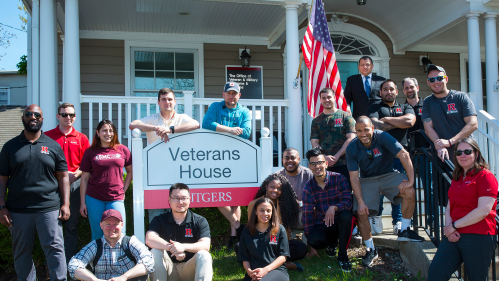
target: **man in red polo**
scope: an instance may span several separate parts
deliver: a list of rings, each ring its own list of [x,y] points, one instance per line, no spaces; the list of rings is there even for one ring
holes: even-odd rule
[[[57,142],[62,148],[67,161],[70,184],[70,218],[64,222],[64,245],[67,264],[73,256],[77,254],[77,241],[78,235],[77,226],[79,217],[80,201],[80,177],[82,173],[79,169],[81,160],[85,151],[89,146],[89,140],[85,135],[75,130],[73,126],[75,119],[75,112],[74,105],[67,103],[63,103],[58,108],[58,112],[56,116],[59,121],[59,125],[55,128],[44,133],[49,137]]]

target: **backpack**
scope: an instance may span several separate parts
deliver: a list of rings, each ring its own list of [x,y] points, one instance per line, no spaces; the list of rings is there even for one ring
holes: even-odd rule
[[[135,258],[131,253],[130,249],[130,245],[129,245],[131,237],[129,236],[124,236],[122,239],[121,246],[126,255],[132,262],[136,264],[136,262],[137,262]],[[97,251],[93,261],[93,267],[95,270],[95,267],[100,259],[102,255],[103,249],[103,244],[101,238],[100,238],[95,240],[95,241],[97,245]]]

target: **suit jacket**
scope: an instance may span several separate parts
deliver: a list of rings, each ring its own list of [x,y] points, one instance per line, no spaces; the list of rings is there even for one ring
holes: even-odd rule
[[[378,103],[381,101],[380,92],[380,87],[382,82],[387,79],[373,74],[370,82],[371,90],[368,98],[364,88],[364,85],[361,74],[351,75],[353,76],[348,77],[346,87],[344,91],[344,95],[346,100],[349,105],[353,100],[353,116],[355,120],[360,116],[367,115],[368,111],[368,107],[372,104]]]

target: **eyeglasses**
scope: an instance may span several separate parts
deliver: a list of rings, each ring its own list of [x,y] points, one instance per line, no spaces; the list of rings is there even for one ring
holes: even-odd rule
[[[33,116],[37,119],[40,119],[42,117],[41,113],[37,112],[32,112],[28,111],[26,112],[25,112],[24,116],[27,118],[31,118],[31,116],[35,115]]]
[[[189,200],[191,198],[187,197],[180,197],[182,198],[174,197],[170,197],[172,201],[177,202],[185,201],[183,202],[185,202]]]
[[[309,162],[309,165],[313,167],[320,166],[318,165],[322,165],[326,162],[324,161],[318,161],[316,162]]]
[[[466,155],[471,155],[473,153],[473,149],[467,149],[463,150],[456,150],[455,152],[456,156],[460,156],[464,153]]]
[[[372,162],[374,160],[372,150],[368,149],[367,152],[367,154],[370,162],[371,161]]]
[[[74,113],[70,114],[66,113],[59,113],[60,116],[64,118],[68,117],[69,116],[70,118],[74,118],[76,115]]]
[[[427,79],[430,83],[434,83],[435,81],[436,80],[440,82],[444,80],[444,79],[448,77],[446,76],[439,76],[435,77],[431,77]]]

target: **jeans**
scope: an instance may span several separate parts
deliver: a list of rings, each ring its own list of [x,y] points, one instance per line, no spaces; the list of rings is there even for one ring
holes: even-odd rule
[[[397,205],[391,204],[392,212],[391,210],[392,220],[392,224],[394,225],[401,221],[402,220],[401,205],[400,203],[397,207]],[[402,173],[406,174],[406,172],[400,161],[400,159],[396,158],[395,158],[393,163],[394,165],[394,169],[398,170],[401,174]],[[381,216],[384,208],[383,207],[383,202],[384,196],[380,194],[380,203],[378,215]]]
[[[104,211],[110,209],[118,210],[120,212],[123,219],[123,228],[122,233],[126,233],[126,218],[124,202],[123,200],[117,201],[102,201],[86,195],[86,201],[89,222],[91,227],[92,240],[94,240],[103,237],[103,232],[100,226],[101,218]]]

